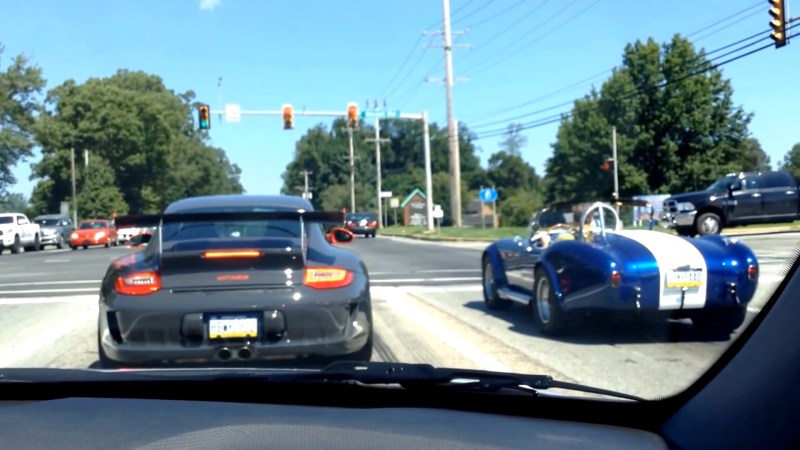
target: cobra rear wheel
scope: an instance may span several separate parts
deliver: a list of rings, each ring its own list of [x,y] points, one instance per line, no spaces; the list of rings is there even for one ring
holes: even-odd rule
[[[562,310],[558,304],[549,279],[545,271],[541,269],[537,269],[535,274],[534,287],[534,295],[532,306],[534,319],[538,328],[543,334],[550,335],[556,335],[565,332],[567,328],[568,314]]]
[[[488,257],[485,257],[483,261],[483,276],[482,281],[484,301],[488,309],[493,310],[501,310],[510,308],[513,305],[511,301],[500,298],[498,293],[494,275],[494,269]]]

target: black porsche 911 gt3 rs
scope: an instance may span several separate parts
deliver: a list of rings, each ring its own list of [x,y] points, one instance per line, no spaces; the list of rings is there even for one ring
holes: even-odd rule
[[[331,243],[352,241],[353,235],[345,229],[333,228],[328,236],[323,232],[322,223],[342,224],[343,212],[315,212],[310,202],[298,197],[276,196],[222,195],[183,199],[171,204],[161,215],[119,217],[116,223],[156,227],[144,249],[116,260],[109,266],[101,286],[98,332],[98,352],[101,366],[142,365],[169,363],[219,363],[304,357],[342,357],[349,360],[369,360],[372,352],[372,312],[367,269],[356,253],[336,247]]]

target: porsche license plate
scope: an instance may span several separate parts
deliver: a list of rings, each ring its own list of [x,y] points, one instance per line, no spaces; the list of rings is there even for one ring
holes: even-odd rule
[[[209,320],[209,339],[216,339],[247,338],[256,338],[258,335],[258,319],[253,317],[243,316],[212,316]]]
[[[666,281],[666,286],[669,288],[698,287],[702,286],[702,270],[673,270],[667,272]]]

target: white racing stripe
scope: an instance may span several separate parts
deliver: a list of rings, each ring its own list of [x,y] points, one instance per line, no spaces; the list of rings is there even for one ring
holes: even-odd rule
[[[642,230],[625,230],[615,232],[640,244],[650,251],[657,263],[659,274],[659,310],[674,310],[682,308],[691,309],[704,308],[706,301],[706,292],[708,280],[708,270],[704,257],[696,247],[683,238],[664,233]],[[682,293],[680,288],[666,288],[667,272],[688,264],[692,269],[702,269],[701,276],[702,285],[698,288],[689,288],[685,294],[683,302],[681,300]]]

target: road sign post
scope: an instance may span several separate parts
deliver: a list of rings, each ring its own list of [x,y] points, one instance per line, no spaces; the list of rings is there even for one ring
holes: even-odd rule
[[[496,201],[498,197],[498,193],[494,187],[482,187],[479,193],[479,199],[481,202],[481,218],[482,228],[485,228],[485,216],[484,211],[483,204],[488,203],[492,203],[493,211],[493,228],[497,228],[496,207]]]

